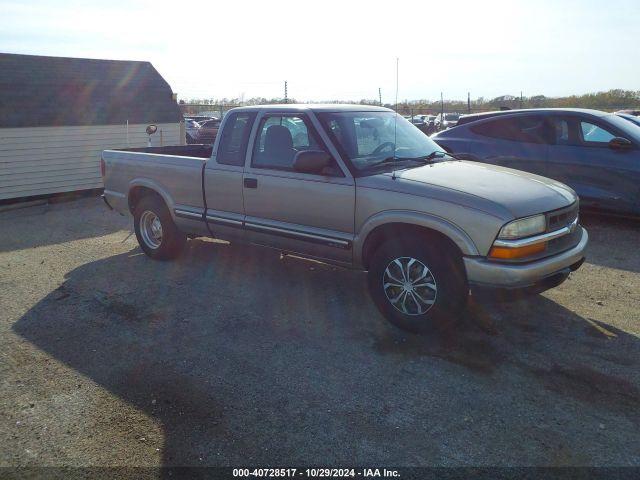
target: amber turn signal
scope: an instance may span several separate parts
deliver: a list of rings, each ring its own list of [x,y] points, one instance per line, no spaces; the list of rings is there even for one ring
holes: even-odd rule
[[[545,250],[547,245],[546,242],[543,242],[521,247],[508,248],[510,247],[501,247],[493,246],[489,254],[489,258],[500,259],[520,259],[535,255]]]

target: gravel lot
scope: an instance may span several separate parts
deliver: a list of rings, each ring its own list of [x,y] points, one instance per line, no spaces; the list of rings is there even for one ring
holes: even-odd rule
[[[584,222],[591,236],[587,263],[559,288],[539,296],[507,304],[476,304],[456,335],[425,338],[409,336],[388,327],[368,298],[363,274],[280,256],[271,251],[199,239],[190,241],[184,257],[169,263],[153,262],[142,254],[131,231],[131,220],[108,211],[97,197],[0,213],[0,465],[334,465],[441,466],[538,465],[640,465],[640,223],[587,217]]]

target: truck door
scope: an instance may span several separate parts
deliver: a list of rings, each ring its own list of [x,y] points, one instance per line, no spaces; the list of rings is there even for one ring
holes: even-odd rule
[[[256,112],[232,112],[226,117],[214,146],[214,153],[206,165],[203,179],[206,203],[206,221],[215,237],[231,240],[244,240],[243,222],[244,218],[243,191],[243,174],[248,142],[252,126],[256,116]]]
[[[245,224],[247,238],[252,242],[311,257],[348,263],[352,261],[352,244],[354,229],[355,183],[351,175],[334,160],[334,165],[317,175],[293,171],[295,153],[306,150],[324,150],[331,153],[319,134],[319,127],[310,116],[300,113],[265,113],[260,118],[254,137],[250,159],[244,173],[244,186]]]

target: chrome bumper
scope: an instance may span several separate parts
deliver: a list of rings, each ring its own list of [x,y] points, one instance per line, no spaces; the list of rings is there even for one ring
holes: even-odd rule
[[[499,263],[482,258],[472,257],[465,257],[464,261],[468,282],[472,286],[503,288],[523,288],[533,286],[547,278],[579,265],[584,258],[584,251],[588,242],[588,232],[581,227],[582,234],[579,243],[569,250],[553,256],[525,264],[511,264]]]

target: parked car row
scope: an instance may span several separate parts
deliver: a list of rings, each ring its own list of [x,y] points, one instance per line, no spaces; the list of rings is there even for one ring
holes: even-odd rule
[[[196,134],[194,143],[203,144],[213,144],[217,135],[220,126],[221,120],[217,118],[212,118],[212,119],[202,122],[199,127]]]
[[[436,132],[435,125],[435,120],[436,116],[432,115],[424,114],[419,114],[409,118],[411,119],[409,121],[426,134],[430,135]]]
[[[219,118],[211,117],[193,116],[195,117],[185,117],[185,124],[186,144],[212,144],[215,140],[221,120]]]
[[[404,117],[412,123],[419,129],[428,135],[430,135],[436,132],[450,128],[456,125],[461,115],[458,113],[441,113],[437,115],[421,114]]]
[[[435,116],[434,125],[437,132],[456,126],[461,115],[458,113],[442,113]]]
[[[554,179],[568,185],[578,193],[583,208],[600,210],[619,215],[640,216],[640,128],[637,117],[629,114],[613,114],[587,109],[528,109],[484,113],[461,116],[456,127],[436,133],[432,137],[441,147],[458,158],[499,165],[529,172]]]

